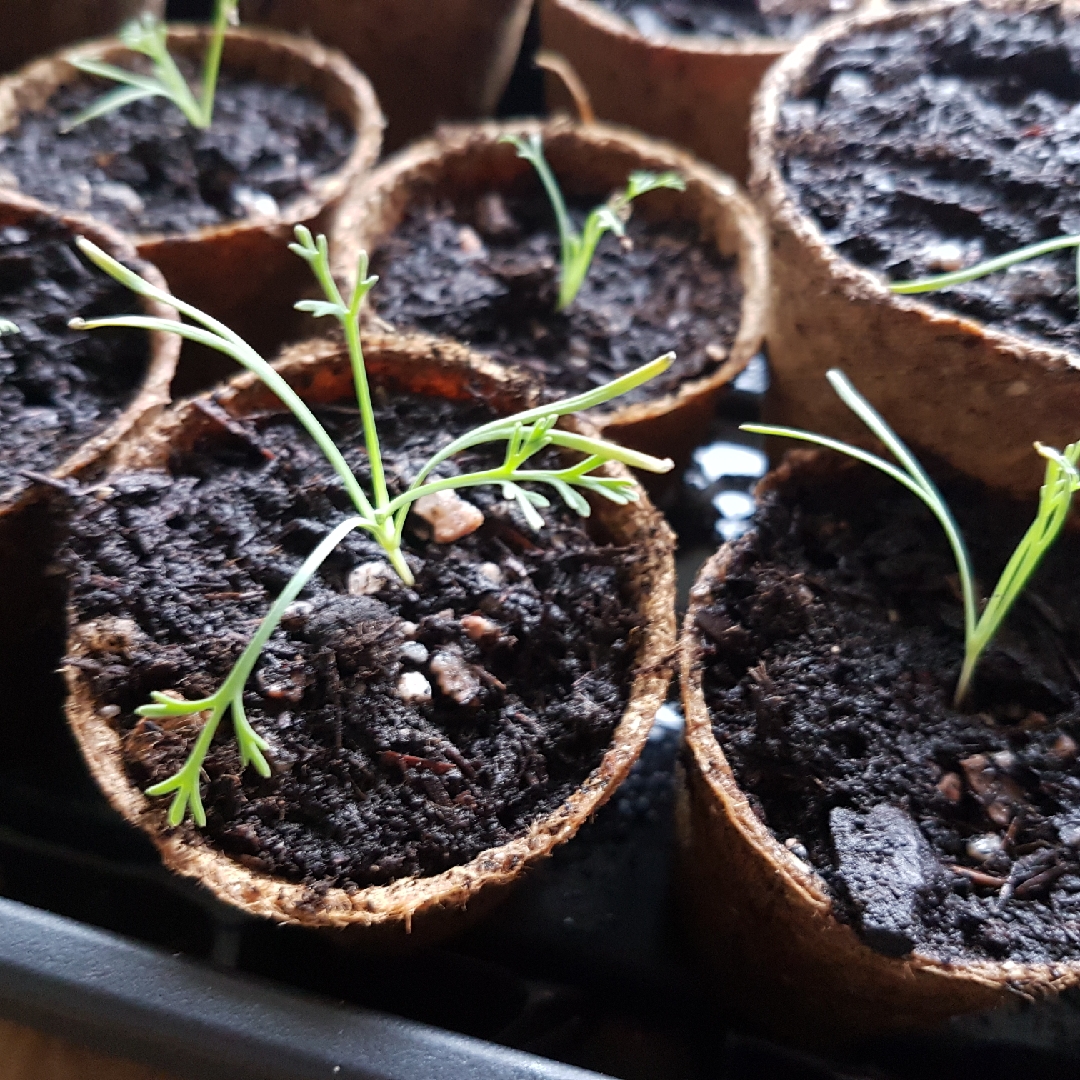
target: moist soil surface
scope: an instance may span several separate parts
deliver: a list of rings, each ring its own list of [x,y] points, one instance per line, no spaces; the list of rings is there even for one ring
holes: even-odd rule
[[[827,884],[838,918],[853,925],[868,944],[891,956],[916,951],[941,960],[977,959],[1031,962],[1080,958],[1080,589],[1080,539],[1075,531],[1058,541],[979,666],[971,699],[962,712],[951,706],[964,638],[955,566],[939,525],[915,498],[860,470],[843,469],[812,485],[799,479],[766,496],[752,531],[735,543],[736,559],[724,584],[696,620],[704,647],[704,688],[715,735],[758,816],[789,849],[813,866]],[[966,537],[984,592],[990,588],[1033,513],[955,479],[941,485]]]
[[[140,234],[180,234],[253,216],[274,215],[311,190],[318,178],[340,166],[350,151],[353,135],[344,121],[318,100],[299,89],[234,78],[223,72],[218,83],[212,126],[205,132],[191,126],[177,107],[163,98],[147,98],[61,134],[62,125],[108,90],[109,84],[98,80],[79,81],[58,89],[41,111],[24,114],[16,128],[0,136],[0,180],[50,204],[90,213],[124,231]]]
[[[148,370],[149,346],[144,332],[124,329],[87,332],[69,330],[68,321],[75,316],[89,318],[136,312],[140,309],[131,292],[88,264],[74,247],[69,231],[44,217],[0,229],[0,318],[12,321],[20,332],[0,336],[0,506],[10,501],[32,482],[22,472],[48,473],[115,420],[136,394]]]
[[[725,360],[739,326],[742,292],[736,259],[724,259],[701,243],[691,226],[655,226],[634,215],[627,224],[628,246],[609,233],[602,239],[579,294],[564,312],[556,312],[559,242],[550,205],[543,196],[508,197],[488,192],[469,205],[429,204],[415,209],[377,252],[372,265],[381,278],[371,296],[379,315],[396,326],[420,329],[459,339],[507,364],[528,369],[558,395],[588,391],[672,349],[678,358],[665,374],[619,398],[611,408],[651,400],[676,390],[682,382],[706,376]],[[594,203],[570,209],[579,228]]]
[[[810,3],[802,0],[786,3],[756,3],[752,0],[598,0],[600,6],[624,17],[645,37],[674,33],[702,34],[727,39],[741,39],[751,37],[795,38],[801,36],[833,11],[848,11],[850,6],[842,3],[831,8],[827,1]]]
[[[568,797],[599,763],[626,704],[636,625],[626,581],[637,551],[594,542],[569,510],[544,510],[546,527],[534,534],[495,488],[473,488],[466,495],[486,516],[480,529],[450,546],[429,541],[425,521],[410,513],[406,552],[417,579],[414,588],[382,579],[372,594],[350,595],[348,582],[357,566],[390,569],[376,543],[355,531],[333,553],[272,636],[243,698],[249,720],[270,744],[271,779],[242,768],[227,720],[207,757],[203,790],[209,838],[245,865],[293,880],[349,888],[444,871],[518,835]],[[133,621],[127,661],[105,652],[81,662],[122,739],[129,778],[142,789],[179,769],[197,731],[186,722],[166,729],[132,714],[152,690],[175,689],[190,699],[216,691],[273,600],[305,557],[349,509],[343,486],[293,419],[270,414],[228,424],[221,436],[174,460],[170,472],[120,478],[104,501],[86,501],[74,516],[69,553],[73,605],[79,621],[104,617]],[[397,395],[377,408],[391,496],[438,445],[492,415],[485,409]],[[363,483],[368,475],[355,406],[321,410],[320,416]],[[501,449],[461,455],[457,468],[489,467],[502,461]],[[431,703],[402,700],[400,682],[429,681]]]
[[[782,105],[777,141],[778,158],[799,207],[816,221],[828,242],[842,255],[895,281],[961,268],[1040,240],[1080,230],[1080,21],[1065,19],[1058,5],[1023,14],[996,13],[977,4],[963,4],[909,28],[861,32],[823,48],[796,98]],[[1066,349],[1080,347],[1075,254],[1070,250],[919,299]]]

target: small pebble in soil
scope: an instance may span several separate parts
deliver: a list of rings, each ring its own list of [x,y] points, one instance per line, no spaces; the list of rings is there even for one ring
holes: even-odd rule
[[[463,499],[455,491],[442,491],[419,498],[413,505],[414,513],[432,525],[434,531],[433,538],[436,543],[449,544],[473,532],[484,523],[484,515],[474,504]]]

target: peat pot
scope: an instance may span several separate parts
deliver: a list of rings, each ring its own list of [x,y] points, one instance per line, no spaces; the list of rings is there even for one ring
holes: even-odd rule
[[[419,517],[405,547],[418,582],[415,590],[396,585],[378,548],[355,532],[328,561],[272,640],[246,694],[248,719],[266,735],[274,774],[268,782],[217,756],[236,752],[224,738],[206,761],[207,828],[167,826],[168,800],[143,795],[151,773],[189,748],[193,729],[142,723],[130,711],[161,678],[191,689],[185,650],[200,669],[218,650],[206,643],[248,637],[319,526],[312,514],[340,519],[342,504],[306,435],[275,414],[281,407],[262,385],[243,375],[212,395],[178,406],[128,448],[109,481],[112,491],[73,526],[68,720],[94,777],[117,810],[151,837],[169,869],[195,878],[222,900],[252,915],[343,932],[340,940],[397,945],[447,935],[482,914],[533,864],[569,838],[612,793],[637,759],[668,685],[674,637],[673,535],[646,498],[623,507],[596,505],[588,526],[603,544],[546,549],[548,533],[569,544],[565,513],[531,538],[494,489],[469,489],[487,517],[482,529],[451,546],[428,543]],[[103,582],[126,557],[99,544],[110,501],[135,499],[136,531],[160,518],[155,495],[193,482],[192,468],[204,475],[200,492],[225,468],[236,505],[281,506],[280,476],[303,477],[295,497],[316,502],[284,511],[291,524],[268,526],[269,547],[249,534],[239,563],[216,544],[229,509],[210,501],[169,518],[173,535],[192,537],[207,524],[208,549],[184,541],[158,572],[181,590],[170,610],[197,609],[196,621],[226,619],[208,637],[150,644],[135,594],[155,581],[136,570],[125,586]],[[453,344],[393,335],[364,341],[376,407],[399,418],[382,429],[388,478],[397,485],[408,410],[435,410],[417,439],[443,438],[453,408],[510,413],[536,400],[529,385]],[[349,359],[337,344],[317,341],[292,348],[277,368],[328,424],[340,424],[348,458],[361,461]],[[455,575],[457,599],[405,623],[393,613],[403,604],[424,606],[425,570]],[[287,793],[319,763],[339,821],[318,823],[310,795],[293,807]],[[597,572],[610,579],[577,599],[572,620],[556,603],[561,591]],[[593,628],[562,649],[551,643],[550,628],[574,624]],[[283,831],[302,839],[285,873],[274,860]],[[509,785],[504,808],[509,827],[491,821],[489,800]],[[606,635],[589,612],[599,605],[616,619]],[[226,821],[231,808],[259,805],[255,819]],[[294,722],[311,726],[301,748],[288,733]],[[333,631],[323,616],[339,610],[348,617]],[[477,562],[476,552],[500,551],[501,563]],[[544,695],[523,683],[544,671]],[[235,588],[248,570],[264,586]],[[452,859],[434,851],[432,842],[464,854]],[[357,848],[342,840],[360,822]],[[515,668],[515,649],[532,650]],[[508,597],[529,594],[519,610]]]
[[[766,36],[766,20],[754,10],[730,9],[731,30],[724,34],[675,32],[644,3],[632,15],[650,20],[644,28],[615,11],[615,5],[589,0],[540,0],[542,46],[564,56],[579,74],[599,118],[628,125],[679,144],[743,182],[747,174],[748,123],[752,98],[765,71],[792,47],[791,36]],[[772,20],[779,32],[801,34],[823,16],[810,4],[785,5],[779,17]],[[568,105],[561,82],[549,77],[546,88],[553,104]],[[715,7],[706,14],[715,21],[723,17]],[[790,18],[792,8],[805,10]]]
[[[134,299],[123,286],[114,285],[75,253],[73,237],[85,236],[160,287],[165,283],[156,268],[138,257],[130,243],[115,231],[89,218],[55,213],[32,201],[9,193],[0,196],[0,257],[6,270],[0,289],[3,316],[19,325],[19,332],[0,338],[0,385],[4,433],[0,475],[0,642],[8,649],[46,625],[56,629],[62,624],[62,583],[57,575],[43,576],[55,554],[55,536],[46,496],[55,489],[99,474],[121,440],[152,420],[169,401],[169,388],[179,353],[179,338],[153,332],[140,344],[141,332],[121,329],[97,340],[65,328],[68,317],[137,311],[165,319],[176,315],[157,301]]]
[[[1080,983],[1072,888],[1080,886],[1070,805],[1078,771],[1075,740],[1080,698],[1067,659],[1080,625],[1073,587],[1078,539],[1074,529],[1063,537],[1029,587],[1042,607],[1019,601],[1000,637],[979,662],[971,701],[958,711],[951,704],[963,647],[959,601],[948,584],[956,569],[940,527],[920,503],[891,480],[832,456],[801,450],[761,481],[755,528],[707,561],[693,587],[680,645],[680,675],[686,719],[685,769],[676,808],[679,894],[702,961],[711,967],[726,1005],[750,1026],[786,1039],[821,1045],[934,1026],[951,1016],[1047,995]],[[938,477],[967,537],[978,574],[991,582],[1030,519],[1031,508],[948,472]]]
[[[242,0],[240,9],[243,22],[264,25],[330,42],[347,54],[372,81],[388,120],[387,149],[395,149],[414,139],[428,134],[438,122],[491,116],[510,77],[532,5],[530,0]]]
[[[291,302],[306,283],[303,264],[286,250],[296,223],[320,229],[350,183],[371,166],[380,152],[383,118],[370,83],[341,53],[311,41],[265,30],[237,29],[227,31],[213,125],[198,137],[171,104],[153,98],[59,136],[57,127],[85,102],[68,103],[73,86],[85,79],[68,61],[72,56],[127,65],[132,54],[115,39],[98,40],[33,63],[0,82],[0,130],[7,132],[13,158],[1,164],[5,181],[50,204],[62,201],[88,207],[132,236],[140,254],[160,267],[175,294],[224,322],[263,351],[272,351],[297,325]],[[67,140],[84,140],[86,160],[67,159],[43,181],[31,171],[19,176],[19,161],[29,152],[17,142],[19,125],[41,124],[40,144],[70,155]],[[169,49],[178,57],[200,66],[210,29],[177,25],[169,31]],[[201,371],[183,374],[180,390],[232,370],[222,360],[208,368],[202,355]],[[297,143],[274,144],[272,166],[266,164],[259,140],[277,137],[277,128],[288,128]],[[254,84],[264,85],[270,116],[260,116],[246,95]],[[190,200],[178,208],[154,202],[162,185]],[[134,130],[122,129],[131,153],[117,156],[119,115],[129,117]],[[310,143],[318,148],[311,164],[296,160]],[[334,162],[327,172],[318,171],[322,160]]]
[[[1076,438],[1080,399],[1074,252],[1069,251],[939,293],[902,296],[889,292],[885,280],[911,279],[963,267],[1053,236],[1080,231],[1074,196],[1077,169],[1065,147],[1077,100],[1072,65],[1080,24],[1057,5],[906,6],[887,14],[860,16],[811,34],[768,74],[756,102],[752,126],[750,185],[771,236],[769,353],[772,364],[769,419],[856,438],[860,424],[833,394],[822,375],[840,366],[904,438],[985,482],[1026,496],[1037,489],[1043,466],[1031,446],[1036,439],[1059,448]],[[1037,54],[1054,59],[1026,69],[1024,57]]]
[[[680,358],[665,378],[589,415],[608,436],[633,447],[680,460],[701,438],[718,396],[760,348],[764,317],[766,251],[754,211],[733,180],[673,147],[615,126],[554,121],[448,127],[385,162],[341,204],[331,240],[337,275],[350,280],[360,249],[370,252],[381,283],[372,294],[373,309],[385,325],[454,337],[543,379],[553,391],[582,392],[672,349]],[[540,136],[544,153],[572,209],[588,210],[624,187],[632,170],[675,171],[686,181],[686,191],[658,190],[636,199],[628,227],[632,251],[609,235],[602,240],[581,291],[565,313],[555,311],[555,280],[559,247],[552,214],[533,169],[504,138]]]

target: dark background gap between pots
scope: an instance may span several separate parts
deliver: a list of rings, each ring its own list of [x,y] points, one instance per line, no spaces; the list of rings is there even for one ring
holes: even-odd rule
[[[727,1027],[710,1007],[675,918],[670,896],[671,780],[678,740],[679,714],[664,709],[638,768],[594,822],[535,873],[495,916],[459,941],[405,958],[359,958],[308,932],[244,919],[161,867],[150,845],[111,812],[87,775],[60,717],[61,690],[42,658],[59,655],[60,642],[42,638],[0,664],[38,668],[41,692],[32,700],[0,701],[0,894],[237,974],[228,991],[234,1011],[223,1022],[242,1038],[240,1055],[254,1073],[274,1062],[276,1075],[285,1075],[269,1035],[244,1019],[248,1005],[265,993],[263,978],[288,991],[311,990],[326,1002],[306,1006],[334,1017],[332,1000],[379,1010],[630,1080],[909,1080],[939,1078],[976,1065],[981,1079],[1074,1077],[1080,1060],[1080,993],[1011,1014],[965,1019],[939,1035],[903,1038],[859,1048],[829,1060],[789,1051]],[[738,422],[754,413],[765,384],[765,360],[758,358],[736,382],[679,487],[673,489],[664,508],[681,538],[679,573],[683,600],[698,566],[719,540],[739,534],[753,506],[748,491],[766,466],[762,451],[736,430]],[[540,81],[529,64],[536,37],[530,36],[499,112],[513,114],[541,112]],[[155,1065],[170,1067],[165,1032],[184,1023],[186,1010],[174,1002],[152,1013],[160,1032]],[[20,969],[47,979],[44,958],[56,943],[42,926],[39,940],[20,957]],[[168,5],[173,18],[206,16],[211,0],[179,0]],[[101,938],[102,967],[134,961],[121,943]],[[391,1041],[405,1038],[394,1019],[356,1015]],[[61,1024],[71,986],[38,1008]],[[89,994],[98,974],[89,967],[73,973],[79,990]],[[560,1066],[533,1058],[536,1078],[564,1076]],[[108,1050],[110,1031],[101,1025],[98,1046]],[[432,1070],[401,1073],[406,1080],[437,1074]],[[15,974],[0,960],[0,981]],[[203,1076],[172,1063],[179,1076]],[[14,1016],[14,1008],[2,1001],[0,1012]]]

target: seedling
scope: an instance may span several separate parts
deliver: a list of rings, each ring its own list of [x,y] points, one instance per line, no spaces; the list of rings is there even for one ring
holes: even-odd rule
[[[310,434],[342,482],[356,512],[338,523],[310,554],[272,606],[216,694],[188,702],[168,693],[152,692],[152,703],[135,710],[141,716],[158,719],[207,712],[207,719],[183,767],[174,776],[148,789],[148,796],[174,795],[167,820],[177,826],[189,812],[200,827],[206,820],[199,789],[203,762],[222,717],[231,709],[242,766],[252,765],[264,778],[271,774],[264,753],[269,747],[247,721],[242,693],[263,649],[286,611],[334,548],[354,529],[366,530],[379,543],[402,581],[412,585],[414,578],[402,551],[403,529],[409,509],[419,498],[441,492],[488,484],[500,485],[505,499],[515,501],[529,525],[538,530],[544,523],[536,508],[551,505],[542,493],[524,484],[548,485],[580,516],[591,512],[583,491],[623,505],[638,498],[637,486],[629,477],[603,475],[596,470],[612,461],[657,473],[670,471],[673,463],[601,440],[557,428],[558,418],[603,404],[664,372],[675,358],[671,352],[605,385],[579,395],[491,421],[451,441],[428,460],[404,492],[391,499],[386,482],[360,338],[359,323],[362,303],[377,279],[368,275],[368,256],[361,252],[355,288],[346,304],[331,274],[325,236],[313,237],[307,228],[297,225],[291,250],[309,263],[326,299],[300,301],[296,307],[317,317],[332,316],[342,325],[350,357],[371,476],[371,494],[365,491],[321,423],[280,374],[234,332],[196,308],[153,286],[84,238],[77,245],[92,262],[140,296],[151,297],[174,307],[198,325],[136,315],[70,321],[75,329],[121,326],[174,333],[229,355],[272,390]],[[492,442],[506,443],[503,464],[493,468],[438,479],[432,474],[440,464],[467,449]],[[561,468],[528,468],[530,459],[550,445],[581,453],[581,460]]]
[[[1080,293],[1080,235],[1064,235],[1023,247],[964,269],[909,281],[891,283],[889,287],[892,292],[902,295],[920,294],[959,285],[1038,257],[1074,247],[1077,253],[1077,271],[1078,293]]]
[[[1076,468],[1080,457],[1080,442],[1068,445],[1063,453],[1035,442],[1035,450],[1048,461],[1036,516],[1007,563],[990,598],[980,613],[973,570],[963,537],[944,499],[909,449],[838,368],[830,370],[826,377],[842,401],[858,416],[899,462],[898,466],[870,452],[818,434],[785,427],[756,424],[741,425],[744,431],[796,439],[841,452],[880,470],[917,495],[941,523],[958,566],[964,614],[965,652],[953,703],[958,708],[967,697],[977,662],[999,629],[1004,618],[1064,526],[1068,516],[1073,495],[1080,487],[1080,474]]]
[[[632,201],[645,193],[662,188],[685,191],[685,181],[675,172],[657,174],[646,171],[636,171],[630,174],[625,192],[615,194],[606,202],[590,212],[580,233],[574,228],[559,185],[544,155],[540,136],[535,133],[526,138],[510,134],[504,135],[500,141],[513,143],[519,156],[533,165],[546,191],[555,215],[561,245],[560,282],[557,310],[563,310],[572,302],[581,288],[600,239],[609,231],[620,237],[625,236],[625,224],[630,215]]]
[[[168,26],[149,13],[125,25],[119,32],[120,39],[128,48],[150,58],[153,74],[139,74],[106,62],[76,57],[70,62],[81,71],[119,83],[117,88],[106,93],[66,123],[64,132],[137,100],[155,96],[166,97],[177,106],[195,129],[208,129],[211,123],[226,26],[237,23],[238,0],[217,0],[210,37],[204,58],[200,96],[196,97],[167,48]]]

